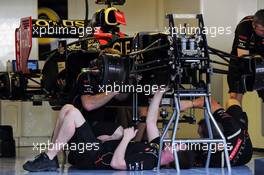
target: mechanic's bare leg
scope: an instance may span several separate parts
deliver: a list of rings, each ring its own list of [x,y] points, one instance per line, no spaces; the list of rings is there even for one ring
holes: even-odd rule
[[[58,123],[59,126],[61,121],[61,125],[59,129],[58,131],[57,129],[57,136],[52,140],[54,140],[53,144],[55,145],[54,147],[49,149],[47,153],[47,154],[51,161],[53,159],[62,148],[63,150],[63,145],[67,144],[67,142],[71,139],[75,132],[75,129],[81,126],[85,123],[85,119],[84,118],[79,110],[75,108],[70,108],[72,109],[66,110],[67,112],[61,114],[65,114],[61,116],[64,119],[62,120]]]
[[[62,125],[64,119],[67,114],[70,110],[74,108],[74,106],[69,104],[67,104],[63,106],[59,113],[59,115],[57,119],[55,127],[53,133],[52,139],[52,143],[56,142],[55,141],[55,137],[56,139],[58,135],[58,133]]]

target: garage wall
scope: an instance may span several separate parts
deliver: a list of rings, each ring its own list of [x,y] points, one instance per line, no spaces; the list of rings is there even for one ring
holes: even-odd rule
[[[185,1],[179,0],[163,0],[164,8],[164,16],[167,14],[173,13],[180,14],[196,14],[200,13],[200,0],[183,0]],[[176,25],[180,23],[188,23],[192,24],[193,20],[188,20],[184,19],[186,20],[178,20],[176,21]],[[167,25],[167,20],[166,20],[164,24]]]
[[[258,0],[258,9],[264,9],[264,0]]]
[[[258,0],[258,9],[264,9],[264,0]],[[261,127],[262,131],[262,135],[264,138],[264,119],[262,116],[262,122],[261,120],[262,126]],[[263,115],[264,113],[264,103],[262,103],[261,107],[262,109],[261,111]]]
[[[261,108],[262,108],[261,112],[262,116],[261,118],[262,122],[261,120],[262,126],[261,125],[262,134],[263,138],[264,136],[264,116],[263,118],[264,110],[264,103],[262,103]],[[264,0],[258,0],[258,9],[264,9]],[[263,139],[263,143],[262,141],[263,145],[263,149],[264,147],[264,142],[263,144],[264,140]]]
[[[6,69],[6,61],[9,60],[15,59],[15,28],[17,28],[18,27],[20,22],[20,18],[25,17],[31,16],[36,19],[37,13],[37,1],[35,0],[2,0],[0,4],[0,58],[0,71],[5,71]],[[33,42],[33,46],[32,51],[30,57],[32,59],[37,59],[38,57],[37,46],[37,42],[35,39]]]

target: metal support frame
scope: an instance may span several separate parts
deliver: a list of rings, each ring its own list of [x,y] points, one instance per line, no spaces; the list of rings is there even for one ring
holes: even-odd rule
[[[202,94],[199,94],[198,96],[202,97],[203,96],[205,99],[205,107],[204,112],[205,116],[204,117],[206,121],[209,135],[209,138],[205,139],[187,139],[185,140],[176,138],[177,130],[179,122],[180,114],[180,98],[181,97],[174,93],[174,100],[175,104],[174,109],[168,124],[166,126],[163,130],[163,132],[160,141],[159,157],[158,162],[158,167],[157,165],[158,170],[160,169],[161,157],[162,152],[163,148],[163,144],[166,142],[170,142],[172,145],[173,152],[175,160],[175,165],[177,172],[180,172],[180,168],[179,163],[176,146],[179,143],[209,143],[207,144],[216,143],[222,143],[224,146],[224,150],[226,165],[229,173],[230,171],[231,173],[231,166],[229,158],[229,156],[227,148],[226,140],[222,132],[212,114],[211,110],[210,99],[210,95],[206,94],[202,95]],[[213,138],[211,122],[214,127],[215,127],[221,138],[222,139],[215,139]],[[209,168],[211,155],[211,151],[209,148],[208,152],[206,164],[205,168]],[[173,127],[173,133],[171,138],[164,138],[167,136],[169,129],[172,125]],[[188,94],[188,96],[197,97],[197,96],[197,94]]]
[[[208,143],[209,145],[213,143],[222,143],[224,146],[224,150],[226,166],[230,174],[231,170],[231,166],[225,137],[219,127],[211,112],[211,77],[213,70],[211,67],[206,36],[203,34],[201,34],[203,41],[203,56],[200,58],[195,57],[191,58],[181,56],[177,40],[177,36],[171,31],[171,35],[173,40],[173,44],[169,48],[174,51],[173,55],[171,57],[174,62],[175,71],[176,70],[174,75],[178,77],[178,79],[174,80],[174,90],[173,97],[174,101],[173,112],[167,125],[164,127],[160,142],[159,156],[157,168],[159,171],[161,164],[161,156],[163,148],[163,144],[166,142],[170,142],[172,146],[174,158],[175,158],[175,165],[177,172],[180,172],[180,167],[177,152],[176,145],[180,143]],[[180,103],[181,97],[204,97],[204,102],[205,106],[204,111],[204,117],[208,128],[209,138],[203,139],[176,139],[177,132],[180,116]],[[203,81],[205,85],[203,89],[199,88],[189,89],[182,89],[182,70],[185,65],[186,60],[198,62],[202,67],[197,69],[199,76],[199,81]],[[196,15],[190,14],[183,14],[179,15],[175,14],[168,14],[167,17],[169,21],[169,27],[173,29],[175,25],[174,24],[174,19],[178,19],[182,18],[187,19],[193,18],[198,20],[198,24],[202,32],[204,29],[204,25],[203,18],[201,14]],[[209,148],[205,168],[209,168],[210,164],[211,155],[211,151]],[[212,124],[214,128],[215,127],[221,138],[219,139],[214,139],[213,137]],[[171,138],[164,138],[166,137],[171,126],[173,126],[173,132]],[[203,78],[205,74],[205,83]]]
[[[139,122],[140,120],[138,114],[138,94],[137,93],[133,93],[133,106],[132,117],[132,121],[135,122]]]

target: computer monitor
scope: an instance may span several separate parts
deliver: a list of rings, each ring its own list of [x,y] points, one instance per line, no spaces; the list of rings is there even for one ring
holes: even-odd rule
[[[38,62],[38,60],[28,60],[28,68],[30,72],[33,72],[39,69]],[[16,72],[16,60],[12,60],[12,63],[13,71]]]

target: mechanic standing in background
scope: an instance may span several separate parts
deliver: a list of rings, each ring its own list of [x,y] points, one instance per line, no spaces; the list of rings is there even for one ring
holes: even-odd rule
[[[242,19],[237,26],[231,54],[240,57],[244,55],[250,55],[254,54],[264,56],[264,9],[263,9],[256,12],[254,16],[248,16]],[[229,96],[231,99],[235,99],[242,103],[243,94],[245,93],[245,90],[241,76],[243,71],[241,65],[241,59],[231,59],[230,61],[228,73]],[[258,90],[258,96],[264,100],[264,90]]]

